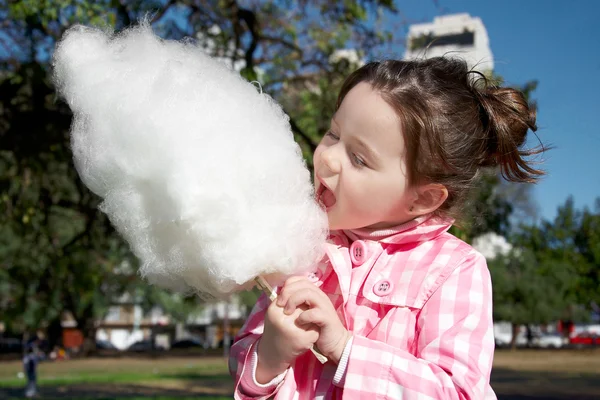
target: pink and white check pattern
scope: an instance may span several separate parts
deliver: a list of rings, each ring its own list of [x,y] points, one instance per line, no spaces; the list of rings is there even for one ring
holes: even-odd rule
[[[338,366],[330,362],[323,365],[309,352],[299,357],[280,382],[269,385],[256,385],[251,364],[254,345],[261,336],[268,299],[263,296],[253,310],[231,349],[230,370],[236,381],[235,399],[261,398],[290,399],[408,399],[412,400],[447,399],[495,399],[489,383],[494,348],[491,280],[484,257],[464,242],[447,233],[451,223],[427,216],[385,234],[359,231],[334,232],[328,245],[326,259],[315,273],[318,278],[317,284],[329,296],[341,319],[354,336],[341,382],[334,385],[333,378]],[[349,252],[354,241],[362,241],[360,248],[367,251],[361,265],[353,264]],[[387,283],[382,291],[381,282]]]

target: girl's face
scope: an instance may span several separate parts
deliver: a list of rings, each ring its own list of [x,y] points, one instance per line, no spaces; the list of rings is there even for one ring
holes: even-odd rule
[[[315,185],[317,198],[327,211],[330,230],[366,228],[379,229],[394,226],[411,220],[414,216],[409,213],[412,203],[416,197],[415,191],[408,186],[404,140],[398,115],[368,83],[361,82],[347,94],[338,110],[332,119],[330,129],[321,141],[314,154]]]

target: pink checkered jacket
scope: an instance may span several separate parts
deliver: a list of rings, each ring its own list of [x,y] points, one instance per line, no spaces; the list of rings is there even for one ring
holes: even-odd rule
[[[328,362],[322,365],[311,352],[304,353],[283,375],[264,385],[258,384],[254,377],[257,360],[255,345],[261,336],[265,311],[269,303],[265,295],[259,300],[231,348],[229,369],[235,380],[235,399],[353,399],[419,399],[496,399],[489,384],[494,348],[491,280],[484,257],[467,244],[447,232],[452,223],[433,217],[423,217],[390,231],[382,232],[351,231],[333,232],[327,247],[325,260],[308,277],[329,296],[341,320],[353,335],[338,365]]]

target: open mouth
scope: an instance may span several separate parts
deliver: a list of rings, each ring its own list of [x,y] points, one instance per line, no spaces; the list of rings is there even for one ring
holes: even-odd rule
[[[334,193],[326,186],[321,182],[320,183],[316,195],[318,202],[325,211],[327,211],[336,204],[336,199]]]

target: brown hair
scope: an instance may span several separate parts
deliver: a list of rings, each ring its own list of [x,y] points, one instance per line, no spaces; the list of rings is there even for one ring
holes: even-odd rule
[[[494,86],[481,73],[469,70],[465,61],[446,57],[438,57],[424,60],[412,61],[389,60],[369,63],[354,72],[345,80],[338,97],[336,111],[350,90],[360,82],[368,82],[399,115],[407,151],[408,180],[411,185],[423,183],[441,183],[448,189],[448,199],[437,211],[441,214],[455,216],[455,210],[461,207],[476,179],[481,168],[499,166],[504,179],[516,182],[535,182],[544,172],[532,167],[526,157],[543,152],[543,147],[527,150],[522,149],[528,130],[536,131],[536,113],[519,90]]]

